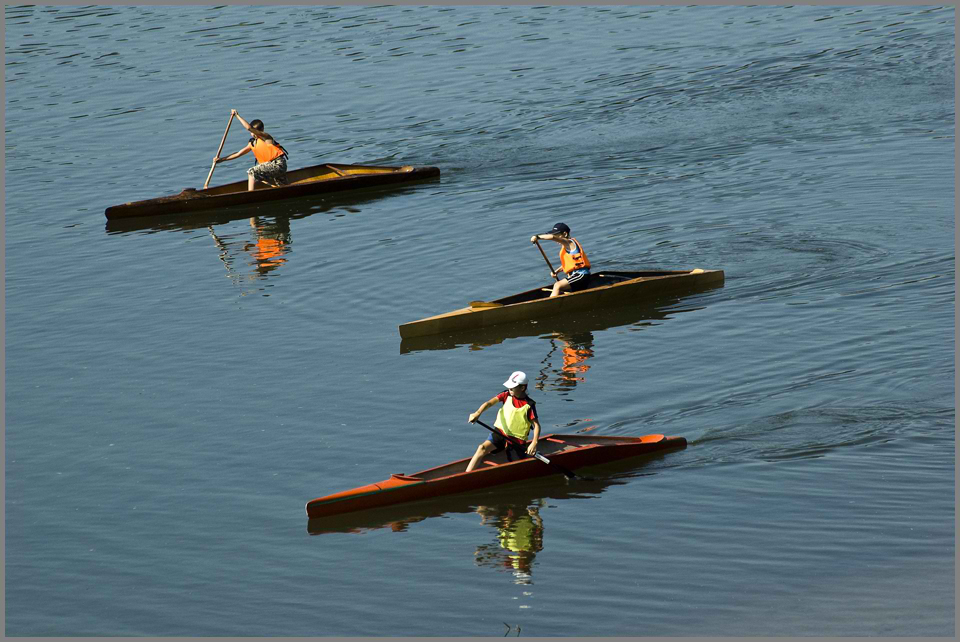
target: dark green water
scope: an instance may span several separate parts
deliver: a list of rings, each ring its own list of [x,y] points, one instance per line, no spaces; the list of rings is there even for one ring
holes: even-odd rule
[[[954,9],[945,7],[24,7],[5,6],[6,167],[5,633],[14,636],[502,636],[657,636],[954,635],[955,480]],[[465,420],[517,368],[529,373],[545,431],[682,435],[688,449],[600,471],[595,482],[565,482],[561,476],[309,528],[302,506],[311,498],[469,456],[486,433]],[[325,162],[437,165],[441,179],[399,189],[291,202],[205,217],[105,226],[106,206],[202,186],[231,109],[266,122],[298,167]],[[529,236],[567,222],[600,269],[724,269],[723,287],[602,312],[412,346],[401,345],[398,324],[549,283],[549,273]],[[245,180],[246,158],[218,166],[212,183]],[[237,151],[247,140],[234,125],[224,151]]]

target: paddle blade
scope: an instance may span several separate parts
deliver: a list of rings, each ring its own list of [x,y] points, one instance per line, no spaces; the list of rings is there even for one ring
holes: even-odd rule
[[[490,308],[503,307],[503,304],[493,302],[481,301],[472,301],[469,303],[469,307],[474,308]]]

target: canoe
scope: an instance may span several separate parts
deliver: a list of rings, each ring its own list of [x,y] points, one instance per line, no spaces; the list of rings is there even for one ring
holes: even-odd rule
[[[552,434],[540,438],[539,452],[557,466],[549,465],[533,458],[508,460],[506,451],[489,455],[471,472],[465,472],[470,457],[409,475],[393,474],[386,480],[310,500],[306,505],[307,516],[313,519],[465,492],[498,485],[561,473],[560,466],[569,470],[685,447],[687,443],[683,437],[669,437],[659,434],[636,437],[601,436]]]
[[[502,323],[486,327],[472,328],[450,333],[404,338],[400,340],[400,354],[407,354],[416,352],[454,349],[465,346],[473,351],[500,344],[512,339],[527,337],[551,338],[550,345],[556,345],[556,340],[565,342],[592,341],[594,333],[614,328],[642,324],[647,325],[675,318],[686,313],[701,309],[703,304],[693,303],[685,304],[685,299],[724,287],[721,281],[713,283],[691,283],[684,287],[674,288],[665,294],[631,300],[629,304],[598,307],[586,313],[555,316]]]
[[[655,457],[667,455],[668,450],[652,456],[621,460],[589,468],[593,477],[580,479],[573,483],[558,483],[557,479],[547,477],[411,502],[307,520],[307,532],[311,535],[338,533],[361,533],[386,529],[396,532],[406,531],[410,525],[436,518],[472,514],[491,510],[500,511],[512,509],[526,512],[527,507],[541,505],[545,502],[592,499],[613,488],[628,483],[639,474],[637,470]]]
[[[591,275],[590,288],[549,298],[551,287],[542,287],[487,302],[474,300],[467,307],[400,325],[399,330],[402,339],[456,332],[506,323],[543,318],[606,306],[622,305],[648,300],[654,297],[695,286],[723,283],[725,273],[721,270],[709,270],[696,269],[677,271],[604,271]]]
[[[276,201],[341,191],[379,186],[437,177],[441,174],[437,167],[389,166],[335,164],[323,164],[290,171],[287,175],[289,185],[274,187],[258,183],[252,192],[247,190],[247,180],[202,189],[186,188],[179,194],[117,205],[109,207],[104,211],[108,221],[132,217],[180,214]]]

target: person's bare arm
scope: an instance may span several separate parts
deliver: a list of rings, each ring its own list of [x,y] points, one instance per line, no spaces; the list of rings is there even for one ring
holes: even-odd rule
[[[498,402],[497,396],[495,396],[489,400],[485,402],[480,406],[476,412],[469,415],[468,422],[473,423],[478,419],[483,412]]]
[[[241,117],[235,109],[231,110],[231,112],[238,120],[244,128],[254,136],[259,139],[272,141],[274,138],[265,132],[262,132],[251,127],[247,121]]]
[[[215,162],[218,163],[235,159],[251,151],[252,147],[249,143],[247,146],[235,153],[225,157],[219,157],[215,159]]]
[[[540,425],[538,419],[534,419],[532,422],[533,426],[533,438],[528,446],[526,451],[528,455],[532,455],[536,452],[539,439],[540,435]]]

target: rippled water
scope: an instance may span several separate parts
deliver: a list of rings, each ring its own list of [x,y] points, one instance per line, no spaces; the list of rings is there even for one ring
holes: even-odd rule
[[[954,635],[955,484],[954,11],[951,7],[310,7],[6,6],[6,631],[13,636],[337,636]],[[545,431],[684,435],[687,449],[596,471],[588,483],[551,478],[317,524],[307,522],[302,505],[314,497],[466,457],[485,436],[465,420],[515,368],[529,372]],[[403,187],[177,218],[105,224],[105,207],[202,185],[231,109],[266,122],[298,167],[325,162],[437,165],[441,179]],[[664,297],[635,306],[413,343],[399,341],[397,324],[549,283],[549,272],[528,237],[565,220],[600,268],[724,269],[724,286]],[[246,158],[218,166],[212,184],[245,179]],[[235,126],[224,152],[246,143]]]

